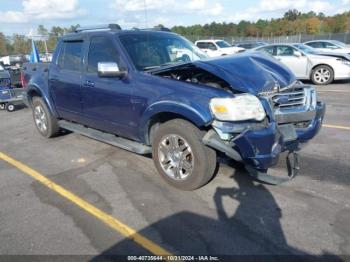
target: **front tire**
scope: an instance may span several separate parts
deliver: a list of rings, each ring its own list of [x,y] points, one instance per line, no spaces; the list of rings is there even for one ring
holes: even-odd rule
[[[215,150],[212,149],[206,146],[202,143],[203,132],[187,121],[180,119],[175,119],[162,124],[155,132],[152,146],[153,154],[152,154],[155,165],[162,178],[166,180],[167,183],[179,189],[188,191],[198,189],[207,183],[212,178],[216,168],[217,163]]]
[[[0,103],[0,110],[5,110],[6,108],[6,104],[4,103]]]
[[[312,82],[316,85],[327,85],[333,82],[334,78],[334,73],[332,68],[328,66],[324,65],[319,65],[321,66],[318,66],[312,70],[311,77]]]
[[[37,129],[41,135],[47,138],[50,138],[56,136],[59,132],[59,127],[57,121],[57,120],[51,113],[42,98],[38,97],[34,97],[33,100],[33,118]]]

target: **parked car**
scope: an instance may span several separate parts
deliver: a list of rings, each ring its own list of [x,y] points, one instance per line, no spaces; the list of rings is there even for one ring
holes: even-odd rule
[[[23,87],[22,86],[20,76],[21,70],[21,66],[28,61],[24,55],[18,54],[20,55],[3,56],[5,57],[0,58],[0,63],[3,67],[6,70],[10,73],[11,81],[12,86],[19,88]]]
[[[244,48],[231,46],[230,44],[225,41],[221,40],[200,40],[195,42],[195,45],[208,55],[210,57],[215,57],[229,55],[234,54],[245,51],[245,49]]]
[[[246,42],[242,42],[234,43],[234,46],[239,47],[246,49],[246,50],[255,48],[263,46],[268,45],[268,43],[263,41],[244,41]]]
[[[124,149],[141,154],[151,154],[158,172],[169,184],[184,190],[192,190],[203,186],[213,177],[217,164],[217,152],[244,163],[250,174],[260,180],[273,184],[278,184],[289,180],[295,176],[299,168],[297,152],[303,144],[313,138],[320,130],[325,111],[325,104],[316,100],[315,88],[299,83],[291,71],[266,54],[258,52],[208,59],[190,42],[177,34],[152,30],[122,30],[116,24],[106,27],[93,27],[97,30],[78,29],[75,33],[63,36],[59,41],[51,63],[25,64],[22,70],[26,93],[25,101],[32,108],[34,122],[40,134],[48,138],[58,134],[61,127]],[[269,176],[267,169],[277,164],[280,153],[288,151],[288,177]],[[183,61],[171,53],[171,46],[187,50],[192,61]]]
[[[254,50],[264,51],[273,56],[282,63],[290,68],[291,71],[295,74],[298,79],[305,80],[310,80],[317,85],[326,85],[332,83],[333,80],[350,79],[350,62],[344,59],[336,57],[332,57],[327,55],[322,55],[314,49],[302,44],[273,44],[257,48]]]
[[[345,44],[345,43],[335,40],[312,40],[314,41],[309,41],[304,43],[304,44],[316,49],[319,51],[326,52],[336,53],[349,54],[350,56],[350,46]]]

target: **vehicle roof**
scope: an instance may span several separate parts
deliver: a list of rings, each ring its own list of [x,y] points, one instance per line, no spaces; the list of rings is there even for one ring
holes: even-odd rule
[[[305,42],[305,43],[320,42],[337,42],[337,40],[313,40],[309,41]]]
[[[283,45],[292,46],[302,44],[300,43],[271,43],[273,44],[268,44],[260,47],[274,46],[278,46]]]
[[[213,42],[222,41],[226,41],[222,39],[209,39],[207,40],[198,40],[195,42]]]
[[[115,35],[136,34],[151,34],[149,33],[156,34],[168,34],[175,35],[176,33],[171,32],[167,31],[163,31],[151,29],[131,29],[129,30],[89,30],[77,32],[70,33],[65,35],[60,38],[63,40],[69,40],[80,39],[84,36],[91,36],[99,34],[100,35],[101,33],[111,35]]]
[[[268,43],[268,42],[261,40],[256,40],[258,41],[254,40],[249,40],[245,41],[235,42],[235,44],[245,44],[248,43],[246,44],[255,43]]]

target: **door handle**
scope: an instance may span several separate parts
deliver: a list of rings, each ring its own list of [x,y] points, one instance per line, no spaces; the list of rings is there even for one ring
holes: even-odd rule
[[[85,87],[94,87],[95,85],[96,84],[92,81],[88,80],[86,80],[84,84]]]

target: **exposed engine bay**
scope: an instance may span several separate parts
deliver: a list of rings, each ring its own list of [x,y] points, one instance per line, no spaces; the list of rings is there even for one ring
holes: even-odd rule
[[[173,79],[180,81],[189,82],[196,84],[204,85],[216,88],[221,88],[228,91],[232,92],[230,88],[228,83],[220,78],[211,73],[192,64],[187,64],[170,68],[158,69],[150,72],[153,73],[151,74]]]

